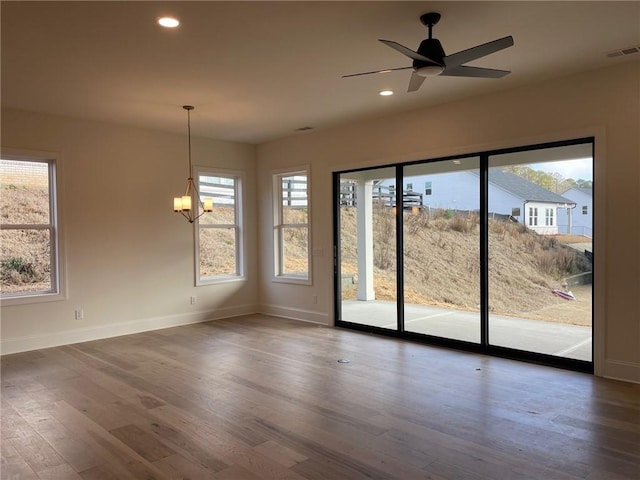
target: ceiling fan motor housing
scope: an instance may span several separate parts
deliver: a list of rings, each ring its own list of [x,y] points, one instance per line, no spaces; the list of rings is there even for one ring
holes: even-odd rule
[[[439,75],[445,69],[444,61],[445,53],[439,40],[431,38],[422,41],[417,51],[417,53],[432,60],[432,62],[421,60],[413,59],[413,67],[416,74],[423,76],[430,76]]]

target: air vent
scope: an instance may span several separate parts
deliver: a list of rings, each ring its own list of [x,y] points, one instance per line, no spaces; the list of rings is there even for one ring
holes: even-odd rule
[[[640,53],[640,45],[636,46],[634,46],[621,49],[612,51],[607,53],[607,57],[612,58],[621,56],[626,55],[628,55]]]

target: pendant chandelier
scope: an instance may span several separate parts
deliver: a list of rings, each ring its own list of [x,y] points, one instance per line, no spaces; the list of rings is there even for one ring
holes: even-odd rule
[[[204,203],[201,199],[198,191],[195,185],[192,175],[191,143],[190,126],[190,113],[195,107],[186,105],[182,107],[187,111],[188,121],[188,148],[189,170],[189,175],[186,188],[184,195],[178,197],[174,197],[174,213],[181,213],[191,224],[205,213],[213,211],[213,202],[212,198],[205,198]],[[194,208],[192,208],[193,199],[197,200]]]

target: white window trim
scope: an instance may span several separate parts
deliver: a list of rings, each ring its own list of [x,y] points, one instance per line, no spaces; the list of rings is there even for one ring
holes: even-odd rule
[[[193,223],[194,231],[194,268],[195,286],[197,287],[223,283],[231,283],[247,280],[245,264],[246,252],[246,243],[244,240],[244,231],[243,212],[245,204],[244,190],[245,178],[245,174],[243,171],[211,167],[203,166],[194,166],[193,178],[196,188],[199,189],[199,181],[200,175],[227,177],[234,177],[236,181],[235,184],[236,205],[235,210],[236,221],[235,225],[217,225],[209,228],[235,228],[236,236],[236,268],[237,274],[224,274],[201,278],[200,273],[200,251],[199,236],[200,224],[198,219]]]
[[[528,226],[533,227],[537,227],[538,225],[538,207],[529,207],[529,209]]]
[[[51,217],[49,226],[40,229],[54,230],[54,235],[52,235],[51,256],[52,279],[55,284],[53,291],[49,292],[26,292],[6,297],[0,299],[0,306],[22,305],[67,300],[66,275],[66,263],[61,208],[61,190],[62,169],[60,157],[58,153],[2,147],[0,156],[4,159],[11,160],[49,162],[49,177],[50,181],[49,188]]]
[[[553,208],[545,208],[545,226],[554,226],[554,213],[555,209]]]
[[[272,282],[305,285],[313,285],[312,258],[311,208],[311,170],[309,165],[303,165],[301,166],[272,170],[272,188],[273,210],[272,214],[273,232],[273,269]],[[297,224],[288,225],[279,223],[282,216],[282,176],[297,175],[295,174],[306,175],[307,179],[307,224],[306,224],[308,240],[307,253],[308,274],[306,279],[294,274],[279,274],[281,267],[282,255],[280,249],[281,243],[280,238],[282,234],[282,227],[288,226],[294,228]]]

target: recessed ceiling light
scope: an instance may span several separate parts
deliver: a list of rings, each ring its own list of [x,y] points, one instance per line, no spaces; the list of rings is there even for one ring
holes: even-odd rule
[[[379,92],[380,97],[381,96],[390,96],[394,94],[395,93],[391,90],[383,90]]]
[[[178,19],[174,17],[164,16],[166,17],[161,17],[157,19],[158,24],[164,27],[169,28],[174,28],[179,27],[180,23]]]

